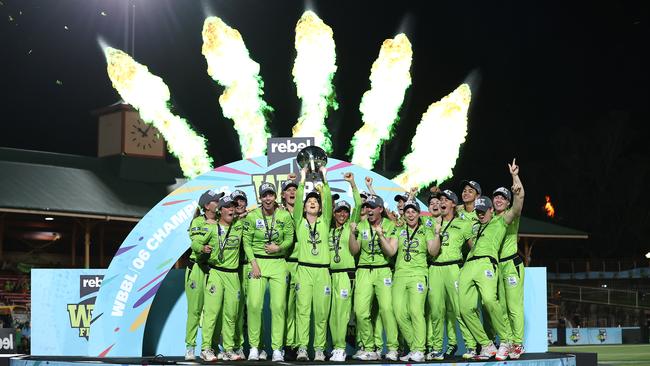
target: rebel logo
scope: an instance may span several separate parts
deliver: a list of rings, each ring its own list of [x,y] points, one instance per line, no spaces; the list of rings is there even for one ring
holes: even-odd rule
[[[278,162],[286,159],[295,157],[299,151],[308,146],[314,145],[314,137],[294,137],[290,138],[284,137],[286,138],[271,138],[267,139],[267,165],[272,165]]]
[[[92,313],[94,309],[96,297],[96,294],[99,290],[103,279],[103,275],[81,275],[79,279],[79,286],[80,302],[75,304],[67,304],[67,310],[69,317],[71,328],[78,329],[78,336],[88,339],[90,326],[92,319]]]

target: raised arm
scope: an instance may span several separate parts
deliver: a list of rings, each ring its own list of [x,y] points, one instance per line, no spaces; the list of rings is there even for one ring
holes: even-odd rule
[[[412,201],[416,199],[415,198],[419,189],[418,187],[412,187],[409,192],[408,200]]]
[[[349,250],[350,249],[351,254],[355,256],[359,253],[360,249],[360,247],[359,243],[357,239],[358,233],[357,224],[356,222],[352,222],[348,225],[350,225]]]
[[[293,215],[294,227],[298,227],[303,217],[304,200],[303,202],[306,176],[306,168],[302,168],[300,172],[301,173],[301,177],[296,193],[296,199],[295,199]]]
[[[376,193],[373,187],[373,178],[368,176],[366,176],[365,179],[366,186],[370,194],[376,195]]]
[[[320,169],[322,177],[323,185],[322,190],[321,201],[323,206],[322,209],[322,217],[325,221],[328,228],[332,219],[332,209],[333,211],[332,203],[332,199],[331,190],[328,183],[326,178],[327,172],[327,168],[323,166]]]
[[[513,200],[512,207],[504,213],[504,220],[506,224],[512,223],[517,217],[521,216],[522,211],[523,207],[524,195],[524,190],[523,185],[518,175],[519,171],[519,167],[516,163],[516,159],[513,159],[512,164],[508,164],[509,170],[512,176],[513,181],[512,190],[513,196]]]
[[[361,209],[362,201],[357,187],[354,178],[354,174],[351,172],[346,172],[344,175],[344,179],[349,183],[352,189],[352,192],[354,204],[350,218],[350,222],[358,223],[361,218]]]

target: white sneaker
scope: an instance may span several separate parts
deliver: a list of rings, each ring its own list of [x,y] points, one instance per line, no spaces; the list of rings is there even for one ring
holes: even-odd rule
[[[377,360],[381,360],[382,358],[382,353],[381,349],[379,349],[374,351],[375,355],[375,359]]]
[[[376,353],[373,351],[368,352],[364,351],[359,355],[358,355],[357,359],[363,361],[374,361],[378,360],[377,357]]]
[[[417,352],[411,352],[411,357],[410,359],[415,362],[423,362],[425,361],[425,357],[423,352],[419,351],[415,351]]]
[[[525,351],[523,345],[519,344],[513,344],[511,349],[509,353],[509,357],[512,359],[519,359],[522,354],[526,352]]]
[[[234,351],[239,357],[239,360],[246,360],[246,357],[244,353],[242,348],[240,348]]]
[[[259,352],[257,348],[255,347],[251,347],[249,351],[248,361],[249,360],[255,361],[259,360]]]
[[[398,355],[397,351],[393,350],[390,350],[385,356],[386,359],[392,361],[397,361],[398,359]]]
[[[487,360],[493,357],[497,354],[497,350],[493,343],[491,341],[490,344],[486,346],[483,346],[480,353],[476,356],[473,358],[480,360]]]
[[[365,354],[366,353],[364,349],[362,348],[361,348],[356,351],[356,352],[352,357],[352,359],[360,359],[359,357]]]
[[[474,348],[467,348],[465,352],[462,356],[463,359],[473,359],[477,356],[476,349]]]
[[[223,360],[237,361],[242,359],[240,357],[236,352],[231,351],[230,351],[223,353]]]
[[[334,349],[329,359],[329,361],[334,362],[344,362],[346,359],[346,354],[344,350],[342,349]]]
[[[194,347],[190,346],[186,348],[186,350],[184,358],[187,361],[191,361],[195,360],[195,351]]]
[[[203,350],[200,355],[201,359],[208,362],[216,361],[218,359],[217,358],[212,349],[205,349],[207,350]]]
[[[314,360],[312,361],[325,361],[325,356],[323,351],[321,350],[315,350]]]
[[[296,359],[298,361],[309,361],[307,350],[303,348],[300,348],[298,351]]]
[[[281,350],[274,350],[272,356],[272,361],[276,362],[280,362],[284,361],[284,356]]]
[[[217,355],[217,360],[224,360],[224,357],[226,357],[225,354],[225,352],[219,352]]]
[[[495,357],[496,360],[501,361],[507,360],[510,350],[512,346],[510,343],[506,342],[501,342],[501,343]]]
[[[411,359],[412,353],[413,352],[409,352],[409,353],[401,357],[399,357],[400,361],[407,362]]]
[[[268,356],[266,352],[264,351],[266,350],[261,350],[259,353],[259,360],[267,360]]]

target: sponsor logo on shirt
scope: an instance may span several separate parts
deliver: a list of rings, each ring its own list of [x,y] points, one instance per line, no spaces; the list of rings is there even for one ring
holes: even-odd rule
[[[421,283],[417,283],[416,286],[416,288],[419,293],[423,293],[424,291],[424,285]]]
[[[295,291],[298,292],[300,288],[300,287],[299,283],[296,283],[295,286]]]
[[[328,296],[331,294],[331,288],[329,286],[325,286],[324,289],[324,293],[327,297]]]
[[[425,226],[430,227],[434,226],[433,225],[433,223],[431,219],[427,219],[425,223]]]
[[[486,278],[491,279],[494,277],[494,274],[492,270],[485,270],[485,274]]]
[[[384,280],[383,281],[385,286],[391,286],[392,284],[392,279],[390,278],[384,278]]]
[[[509,276],[507,279],[509,286],[514,287],[516,287],[517,286],[518,280],[515,276]]]
[[[216,292],[216,289],[215,285],[211,285],[210,289],[209,290],[210,293],[213,294]]]
[[[459,287],[459,281],[455,280],[457,281],[454,281],[454,286],[457,291]]]
[[[368,232],[364,230],[362,233],[362,239],[365,240],[369,240],[369,234]]]
[[[261,219],[256,219],[256,228],[259,229],[263,229],[265,228],[264,221]]]
[[[340,294],[340,295],[342,299],[347,299],[349,295],[348,289],[341,289]]]

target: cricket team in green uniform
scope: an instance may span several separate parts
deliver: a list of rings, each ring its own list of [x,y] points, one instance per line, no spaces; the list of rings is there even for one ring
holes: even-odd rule
[[[370,177],[365,178],[369,193],[359,192],[352,173],[345,173],[344,178],[350,185],[354,204],[333,197],[327,179],[327,168],[320,167],[320,183],[306,193],[307,168],[300,170],[300,180],[293,174],[281,186],[281,205],[277,203],[278,193],[273,183],[263,182],[258,189],[260,206],[249,212],[247,195],[239,189],[229,194],[207,191],[198,199],[199,207],[188,231],[191,241],[190,264],[186,270],[185,289],[188,305],[185,360],[194,360],[198,327],[202,329],[200,358],[205,361],[228,360],[266,360],[262,321],[267,290],[269,301],[272,361],[309,361],[308,346],[313,347],[313,361],[326,361],[326,348],[332,349],[328,361],[341,362],[346,361],[346,341],[349,323],[355,323],[357,350],[352,358],[359,360],[380,360],[383,350],[387,361],[421,362],[455,357],[459,338],[465,343],[464,359],[495,360],[517,359],[524,353],[523,262],[517,251],[517,234],[525,195],[515,160],[508,165],[512,180],[511,190],[501,187],[494,191],[491,198],[483,195],[479,183],[470,180],[461,182],[462,203],[453,191],[432,188],[428,203],[428,213],[423,214],[415,196],[417,189],[396,196],[398,213],[386,209],[382,198],[375,194]],[[249,344],[248,358],[243,351],[245,334]],[[328,331],[331,341],[327,348]]]

